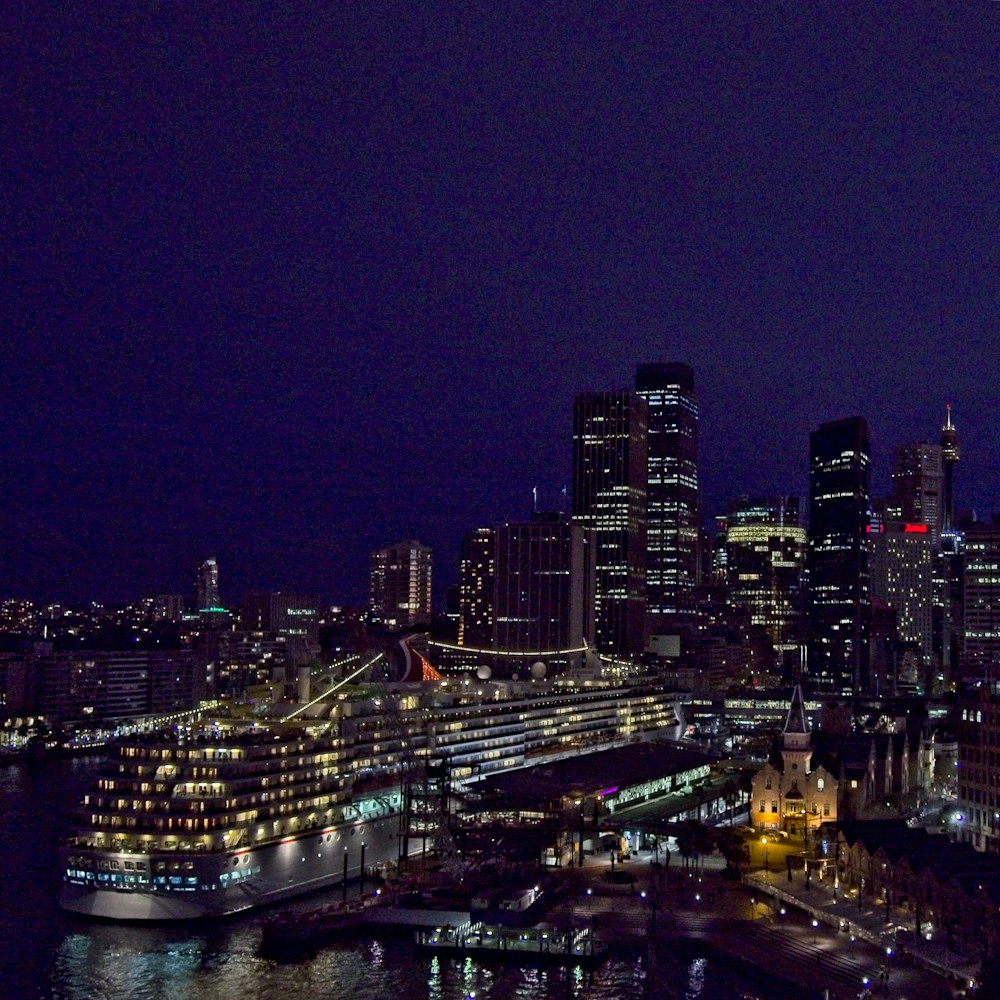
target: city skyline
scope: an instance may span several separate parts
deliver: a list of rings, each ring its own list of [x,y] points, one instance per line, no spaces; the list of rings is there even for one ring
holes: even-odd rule
[[[123,604],[159,593],[191,593],[196,605],[203,585],[202,576],[208,564],[213,564],[215,595],[225,607],[237,608],[244,594],[259,590],[312,590],[335,603],[362,606],[368,602],[371,551],[361,555],[362,564],[327,586],[311,577],[316,586],[299,585],[294,570],[288,570],[274,582],[261,582],[252,565],[244,565],[235,585],[229,578],[225,557],[195,555],[195,564],[183,567],[184,577],[153,577],[151,583],[119,591],[114,594],[75,592],[71,583],[64,592],[42,593],[11,589],[0,593],[0,598],[21,598],[43,603],[80,604],[91,600],[111,604]],[[525,519],[532,509],[559,511],[568,515],[572,507],[572,490],[565,486],[557,489],[550,484],[548,488],[524,485],[521,508],[498,517],[493,523],[476,525],[459,521],[448,527],[448,539],[487,527],[491,528]],[[808,498],[808,456],[803,459],[798,489],[776,489],[770,493],[741,489],[738,484],[715,506],[702,510],[700,521],[702,528],[709,528],[732,504],[744,499],[758,499],[773,495],[795,496],[806,502]],[[453,547],[444,552],[428,544],[434,554],[436,570],[444,582],[435,584],[435,605],[441,605],[441,588],[458,584],[462,540],[460,536]],[[878,455],[881,475],[871,494],[873,501],[890,497],[894,488],[890,473],[896,450],[917,443],[934,443],[935,435],[928,434],[923,437],[896,443],[884,454]],[[962,501],[966,491],[963,468],[957,474],[957,511],[975,509]],[[567,483],[572,481],[572,433],[564,444],[567,455]],[[979,520],[987,525],[1000,509],[999,501],[996,510],[975,511]],[[947,408],[945,420],[954,423],[960,435],[959,419]],[[415,511],[411,522],[420,522],[425,514]],[[391,544],[384,539],[378,548]],[[803,524],[808,525],[808,517],[803,516]]]
[[[697,375],[702,523],[738,496],[806,495],[809,433],[824,422],[860,414],[872,427],[873,492],[885,495],[893,449],[916,440],[937,441],[949,402],[962,444],[955,503],[988,518],[996,506],[999,248],[994,176],[995,42],[979,11],[777,8],[743,13],[695,5],[649,12],[537,10],[531,5],[441,13],[433,4],[389,19],[360,9],[209,16],[65,9],[11,12],[4,92],[10,96],[0,208],[4,235],[0,397],[7,427],[0,448],[0,593],[45,599],[110,601],[192,586],[193,570],[209,556],[219,559],[223,597],[279,587],[363,603],[369,552],[404,537],[432,547],[442,583],[456,581],[460,539],[475,527],[524,518],[534,487],[547,508],[570,481],[573,395],[631,387],[638,363],[687,362]]]

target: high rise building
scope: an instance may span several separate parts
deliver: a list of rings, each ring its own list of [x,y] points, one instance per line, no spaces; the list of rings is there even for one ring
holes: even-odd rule
[[[962,672],[965,677],[1000,679],[1000,523],[988,524],[973,524],[964,532],[964,635],[962,657]]]
[[[573,521],[594,532],[596,576],[595,593],[596,619],[596,643],[601,652],[622,655],[640,652],[644,644],[646,525],[647,433],[648,408],[645,400],[636,393],[623,391],[584,393],[575,396],[573,419]]]
[[[583,660],[583,654],[552,653],[593,644],[595,631],[593,541],[591,532],[560,514],[536,513],[528,523],[506,524],[495,530],[495,545],[494,649],[537,654],[551,666],[570,666]]]
[[[495,563],[495,530],[491,528],[478,528],[466,535],[461,545],[458,644],[473,648],[491,648],[493,643]]]
[[[938,445],[922,443],[902,445],[896,449],[894,466],[892,471],[893,495],[890,501],[890,519],[910,524],[923,524],[927,526],[933,547],[939,546],[943,525],[943,495],[942,447]]]
[[[940,441],[944,476],[943,521],[945,530],[952,530],[954,526],[954,468],[960,458],[960,452],[957,431],[952,424],[951,415],[951,405],[947,403],[946,414],[946,420],[941,432]]]
[[[868,535],[870,500],[870,458],[868,425],[863,418],[853,417],[822,424],[810,437],[809,609],[810,613],[809,675],[817,689],[845,693],[859,692],[868,690],[870,597]]]
[[[252,592],[245,595],[241,606],[240,617],[243,628],[252,632],[260,632],[300,639],[312,646],[318,646],[320,610],[320,598],[315,595],[302,595],[280,592]]]
[[[374,552],[371,557],[369,609],[373,623],[392,628],[406,628],[430,622],[432,610],[431,584],[432,580],[432,550],[411,539]]]
[[[646,507],[646,580],[647,635],[676,631],[681,623],[687,597],[699,582],[698,548],[700,519],[698,464],[698,411],[692,367],[682,363],[651,363],[638,366],[635,391],[646,401],[648,408]]]
[[[904,643],[917,644],[922,668],[930,665],[934,651],[935,542],[928,524],[892,520],[876,526],[880,529],[871,533],[871,594],[896,612],[899,639]],[[926,691],[926,679],[919,680]]]
[[[740,501],[733,505],[726,519],[725,564],[727,602],[731,605],[747,608],[751,624],[765,627],[775,647],[792,648],[804,637],[806,532],[801,522],[799,497],[781,496]]]
[[[217,610],[221,608],[219,585],[219,568],[215,558],[209,558],[202,563],[199,569],[196,590],[198,611]]]

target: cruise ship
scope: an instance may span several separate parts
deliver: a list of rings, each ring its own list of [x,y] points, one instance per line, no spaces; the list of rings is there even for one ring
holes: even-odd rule
[[[374,868],[398,864],[405,854],[428,849],[428,839],[410,837],[401,776],[422,760],[445,760],[452,784],[474,783],[490,773],[644,739],[681,738],[684,726],[678,698],[654,681],[576,680],[490,682],[461,680],[339,688],[333,697],[309,703],[282,718],[211,718],[196,726],[123,742],[81,807],[78,830],[64,843],[62,907],[77,913],[114,920],[180,920],[229,914],[356,878]]]

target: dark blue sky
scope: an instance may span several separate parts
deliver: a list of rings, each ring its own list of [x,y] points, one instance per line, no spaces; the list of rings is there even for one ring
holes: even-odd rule
[[[201,4],[141,9],[13,3],[3,31],[0,223],[4,288],[0,350],[0,596],[125,599],[156,589],[191,589],[197,562],[215,554],[230,603],[251,586],[309,590],[347,601],[364,597],[369,550],[411,536],[435,547],[439,579],[455,578],[459,537],[473,527],[525,515],[536,483],[544,503],[569,481],[571,402],[574,391],[630,386],[637,362],[684,359],[696,368],[706,516],[740,493],[804,491],[809,431],[822,421],[860,412],[871,424],[880,491],[895,444],[936,437],[949,400],[962,441],[958,505],[995,510],[999,432],[998,5],[756,5],[742,12],[717,5],[460,5],[249,5],[237,12]]]

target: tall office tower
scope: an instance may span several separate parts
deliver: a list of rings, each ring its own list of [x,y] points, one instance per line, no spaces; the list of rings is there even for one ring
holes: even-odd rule
[[[495,539],[495,530],[491,528],[478,528],[466,535],[462,542],[460,562],[458,645],[474,648],[492,648],[494,615]]]
[[[870,461],[868,425],[863,418],[855,417],[824,423],[810,435],[810,515],[808,552],[810,613],[809,673],[817,689],[843,693],[868,691],[870,598],[868,548]]]
[[[776,649],[791,650],[804,638],[806,531],[801,522],[799,498],[793,495],[750,500],[744,499],[732,505],[727,520],[725,555],[727,603],[747,609],[751,624],[765,627]]]
[[[647,404],[639,394],[621,391],[578,394],[574,399],[573,430],[573,521],[594,532],[596,574],[595,595],[596,617],[596,643],[601,652],[620,655],[642,652],[644,641],[646,526]]]
[[[693,369],[684,363],[652,363],[639,365],[636,377],[636,391],[648,404],[648,434],[646,500],[646,577],[647,635],[675,632],[682,623],[685,599],[700,581],[698,557],[700,506],[698,471],[698,408],[696,403]]]
[[[933,547],[939,546],[943,526],[943,489],[942,448],[938,445],[918,443],[903,445],[896,449],[894,467],[892,472],[893,496],[890,502],[893,519],[910,524],[925,524],[928,529]]]
[[[933,616],[935,587],[934,582],[935,545],[929,525],[922,523],[890,521],[871,533],[871,594],[896,612],[900,640],[919,647],[917,654],[923,667],[930,665],[934,650]],[[918,680],[926,688],[926,678],[922,675]]]
[[[965,677],[1000,679],[1000,523],[971,525],[964,533],[964,635],[962,659],[962,673]]]
[[[496,529],[494,647],[499,650],[535,653],[550,667],[566,668],[583,662],[583,654],[554,653],[593,644],[595,628],[594,605],[595,580],[592,533],[559,513],[535,513],[528,523],[506,524]],[[526,668],[531,662],[521,661]]]
[[[199,569],[196,591],[197,595],[197,611],[219,609],[221,605],[219,587],[219,571],[216,559],[210,558],[202,563]]]
[[[406,628],[429,622],[431,617],[432,550],[416,541],[403,541],[372,553],[371,560],[369,609],[373,623],[392,628]]]
[[[957,432],[952,423],[951,416],[951,405],[947,404],[945,424],[942,429],[940,440],[944,473],[944,499],[943,522],[945,530],[954,530],[954,466],[959,462],[960,454]]]

